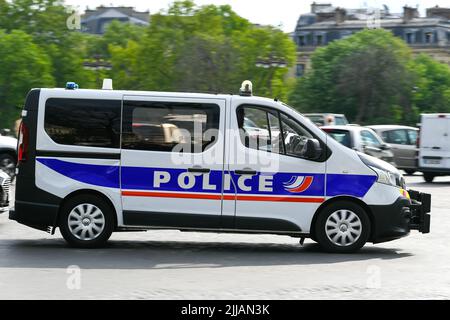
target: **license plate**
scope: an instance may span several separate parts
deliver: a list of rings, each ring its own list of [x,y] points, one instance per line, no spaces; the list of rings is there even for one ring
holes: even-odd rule
[[[441,160],[437,159],[424,159],[424,163],[426,164],[435,165],[439,165],[441,162]]]

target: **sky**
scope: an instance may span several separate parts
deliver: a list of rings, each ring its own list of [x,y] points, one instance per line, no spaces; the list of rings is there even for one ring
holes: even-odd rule
[[[279,27],[286,32],[293,32],[300,14],[309,12],[311,4],[314,0],[193,0],[198,5],[213,4],[217,5],[228,4],[232,6],[233,10],[243,17],[249,20],[253,23],[263,24],[267,24]],[[444,7],[450,7],[449,0],[362,0],[315,0],[318,3],[331,3],[335,6],[347,8],[354,8],[367,7],[382,8],[383,4],[387,4],[391,12],[396,13],[402,12],[402,8],[405,4],[415,7],[418,5],[422,15],[425,15],[425,9],[437,5]],[[84,11],[88,7],[92,9],[100,5],[108,6],[112,5],[117,6],[131,6],[140,11],[149,10],[151,14],[156,13],[162,9],[166,9],[173,0],[66,0],[67,4],[78,7],[80,11]]]

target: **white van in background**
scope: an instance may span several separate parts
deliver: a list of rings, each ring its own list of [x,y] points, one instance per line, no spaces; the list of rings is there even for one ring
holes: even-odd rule
[[[436,176],[450,175],[450,114],[421,114],[421,124],[419,146],[419,171],[423,172],[425,181],[428,182],[432,182]]]

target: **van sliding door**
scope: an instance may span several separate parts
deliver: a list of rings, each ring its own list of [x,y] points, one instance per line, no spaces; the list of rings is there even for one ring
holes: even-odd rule
[[[177,228],[212,229],[219,228],[222,209],[222,179],[224,164],[224,135],[218,133],[224,131],[225,123],[225,99],[206,99],[140,96],[125,96],[123,100],[123,114],[121,152],[121,188],[124,220],[124,224],[130,226],[141,226]]]

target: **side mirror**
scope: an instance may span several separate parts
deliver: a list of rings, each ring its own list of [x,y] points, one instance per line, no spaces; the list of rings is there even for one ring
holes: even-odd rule
[[[382,144],[380,147],[381,150],[390,150],[391,148],[391,146],[387,144]]]
[[[312,160],[316,160],[319,159],[322,153],[322,149],[320,144],[318,140],[314,139],[308,139],[304,147],[304,151],[303,156],[308,159]]]

